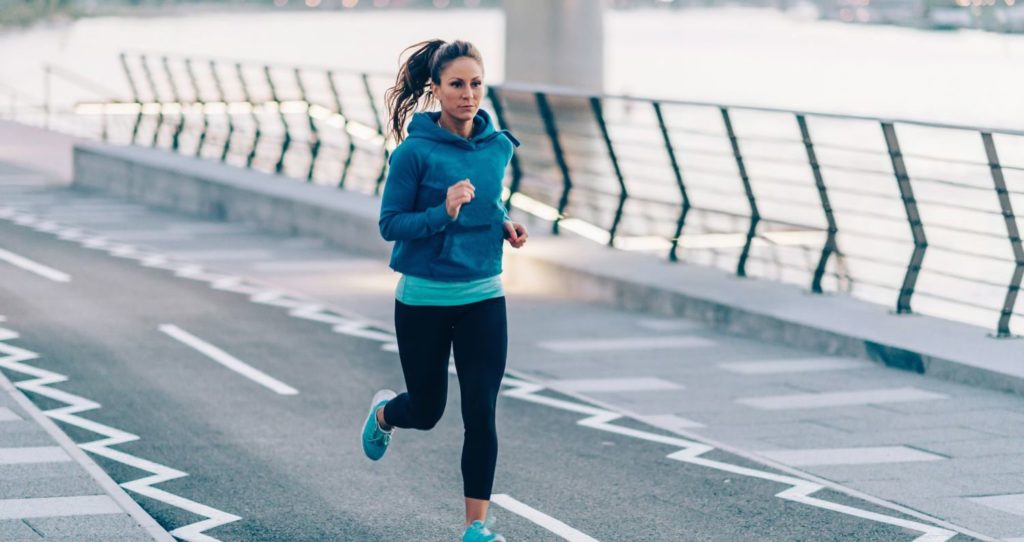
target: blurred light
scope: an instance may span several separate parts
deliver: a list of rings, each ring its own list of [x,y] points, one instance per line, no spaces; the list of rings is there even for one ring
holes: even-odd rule
[[[342,3],[343,7],[348,8],[353,8],[357,6],[359,2],[359,0],[343,0]]]
[[[322,0],[305,0],[305,4],[310,8],[314,8],[320,5],[321,1]]]
[[[274,5],[278,7],[285,7],[288,3],[289,0],[274,0]]]
[[[304,101],[285,101],[280,104],[280,113],[287,114],[304,113],[308,110],[309,104]]]
[[[377,8],[385,8],[389,6],[390,0],[374,0],[373,5]]]
[[[860,22],[867,22],[870,20],[870,16],[869,12],[865,9],[859,8],[856,13],[857,20]]]
[[[1015,0],[1005,0],[1007,6],[1012,6],[1015,4]]]
[[[435,8],[445,8],[449,6],[450,2],[450,0],[433,0],[433,4]]]

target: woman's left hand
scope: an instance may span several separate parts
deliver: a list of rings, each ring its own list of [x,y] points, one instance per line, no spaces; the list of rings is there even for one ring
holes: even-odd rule
[[[505,233],[505,237],[513,248],[520,248],[525,244],[528,237],[528,233],[526,227],[522,224],[507,221],[504,223]]]

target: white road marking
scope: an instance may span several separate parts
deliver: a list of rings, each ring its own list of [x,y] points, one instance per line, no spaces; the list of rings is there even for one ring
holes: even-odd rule
[[[694,321],[677,319],[644,319],[636,322],[638,326],[654,331],[686,331],[698,329],[703,329],[702,325]]]
[[[839,465],[854,465],[945,460],[945,457],[903,446],[891,447],[866,447],[811,449],[777,450],[767,450],[755,452],[758,454],[787,465],[794,466]]]
[[[49,517],[95,515],[104,514],[120,514],[125,512],[111,497],[104,495],[19,499],[10,499],[0,500],[0,519],[21,519]]]
[[[174,241],[193,240],[195,236],[187,232],[168,230],[105,230],[103,235],[122,241],[141,242],[164,241]]]
[[[70,275],[46,266],[6,250],[0,248],[0,260],[5,261],[13,265],[41,276],[56,282],[61,282],[66,283],[71,281]]]
[[[778,410],[857,405],[862,405],[947,399],[949,396],[909,387],[901,388],[875,389],[856,390],[843,392],[815,393],[744,398],[735,400],[740,403],[763,410]]]
[[[361,259],[339,259],[305,260],[265,261],[249,264],[252,270],[262,272],[300,272],[333,271],[367,268],[371,267],[377,269],[381,268],[380,262]]]
[[[173,251],[168,254],[173,257],[186,260],[205,261],[234,261],[257,260],[266,260],[275,258],[275,254],[271,251],[259,249],[222,249],[220,250]]]
[[[672,390],[683,389],[681,385],[663,379],[652,377],[639,377],[636,378],[575,379],[559,380],[551,381],[551,384],[559,388],[577,392],[608,392],[631,391],[664,390]]]
[[[716,365],[726,371],[748,375],[832,371],[870,368],[874,366],[871,362],[864,360],[833,358],[807,358],[809,359],[786,360],[772,360],[745,362],[723,363]]]
[[[703,428],[705,425],[696,421],[684,418],[671,414],[662,414],[658,415],[648,415],[640,416],[639,419],[656,427],[672,430],[682,429]]]
[[[298,394],[297,390],[236,358],[219,348],[191,334],[172,324],[159,325],[160,331],[204,354],[220,364],[266,387],[279,394],[286,395],[293,395]]]
[[[791,476],[780,476],[772,473],[705,459],[698,456],[716,448],[707,444],[614,426],[610,422],[624,415],[579,403],[535,395],[545,387],[525,381],[510,368],[503,383],[513,388],[502,393],[507,396],[590,416],[577,422],[581,425],[659,443],[689,447],[668,457],[674,459],[745,476],[767,479],[790,485],[790,489],[777,493],[777,497],[814,507],[903,528],[921,533],[913,542],[946,542],[959,532],[986,542],[996,542],[993,538],[928,515],[798,471]],[[154,499],[209,518],[175,530],[172,534],[189,542],[218,542],[202,532],[241,518],[151,487],[162,482],[188,474],[107,448],[139,437],[76,416],[70,413],[99,408],[97,404],[67,393],[48,388],[48,384],[63,381],[65,377],[24,364],[19,362],[36,356],[31,353],[2,343],[18,334],[0,327],[0,354],[5,348],[16,352],[6,358],[0,357],[0,365],[20,372],[38,376],[37,380],[18,382],[17,386],[69,403],[68,414],[47,411],[48,416],[103,434],[110,438],[80,446],[94,453],[151,472],[156,475],[122,485],[127,488]],[[874,504],[929,523],[903,519],[815,498],[810,495],[826,486]],[[187,278],[209,282],[212,286],[224,280],[245,281],[239,277],[203,276],[200,266],[182,263],[170,263],[167,255],[149,254],[139,258],[140,265],[170,269],[180,276],[187,276],[180,272],[188,267],[192,272]],[[340,309],[323,307],[306,300],[300,308],[310,307],[308,314],[300,314],[295,306],[288,306],[291,316],[330,323]],[[392,334],[383,347],[394,344],[393,329],[357,315],[345,316],[369,328],[389,330]],[[61,239],[79,240],[90,235],[80,230],[65,227],[53,232]],[[249,287],[230,290],[251,296],[250,300],[258,302]],[[735,450],[737,454],[753,461],[757,458]],[[0,219],[11,209],[0,207]],[[820,483],[810,482],[797,475],[817,479]],[[775,469],[789,472],[784,465],[776,465]],[[255,291],[267,289],[256,286]],[[333,331],[340,332],[336,325]]]
[[[175,529],[170,534],[188,542],[220,542],[215,538],[204,535],[203,531],[239,520],[239,517],[179,496],[164,490],[152,487],[167,481],[185,477],[187,473],[147,460],[113,448],[121,444],[138,440],[139,436],[78,416],[80,413],[100,408],[98,403],[62,390],[51,388],[50,385],[67,381],[67,376],[23,363],[39,357],[36,353],[5,343],[20,336],[15,331],[0,327],[0,367],[31,376],[31,378],[14,383],[16,387],[67,405],[43,412],[47,417],[104,436],[99,440],[78,444],[78,447],[91,453],[148,473],[153,475],[120,484],[125,489],[203,517],[207,519]],[[136,507],[138,515],[132,514],[140,524],[148,525],[152,520],[133,500],[128,499],[129,503],[118,511],[128,510],[132,506]],[[157,540],[171,542],[172,538],[154,522],[147,528]],[[33,405],[25,396],[18,394],[29,406]],[[66,438],[54,425],[54,431]]]
[[[1006,494],[1004,495],[999,495],[969,498],[968,500],[985,506],[991,508],[1015,515],[1024,516],[1024,494]]]
[[[540,342],[539,346],[545,349],[563,353],[582,352],[593,352],[617,350],[643,350],[712,347],[717,343],[707,339],[696,337],[682,336],[684,337],[637,337],[614,339],[582,339],[547,341]]]
[[[800,478],[700,457],[717,448],[697,441],[619,426],[611,423],[624,415],[610,410],[536,394],[545,387],[516,378],[506,377],[502,382],[514,389],[502,393],[506,396],[582,414],[588,417],[578,421],[579,425],[630,437],[668,445],[682,449],[667,456],[667,458],[743,476],[771,481],[790,486],[775,495],[780,498],[827,510],[908,529],[923,533],[912,542],[945,542],[957,535],[954,531],[919,522],[885,515],[811,496],[827,486]],[[876,504],[881,504],[913,517],[925,517],[936,523],[947,523],[903,507],[864,495],[860,497]],[[990,541],[994,539],[975,533],[969,533],[974,537]]]
[[[506,494],[493,494],[491,498],[491,502],[536,524],[570,542],[598,542],[597,540],[577,530],[554,518],[536,510]]]
[[[41,463],[70,462],[72,459],[60,446],[48,446],[46,447],[24,447],[0,448],[0,464],[18,464]]]

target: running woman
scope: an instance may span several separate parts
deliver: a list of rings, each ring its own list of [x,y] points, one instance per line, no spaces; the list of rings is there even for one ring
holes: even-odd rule
[[[446,404],[449,356],[454,347],[465,431],[461,462],[465,501],[465,529],[462,542],[504,542],[505,538],[491,530],[494,521],[487,516],[498,450],[495,416],[496,400],[506,363],[507,343],[506,305],[500,277],[504,239],[515,249],[523,246],[529,234],[523,225],[510,221],[501,200],[503,176],[519,141],[506,130],[496,130],[487,112],[479,108],[484,95],[484,68],[480,52],[470,42],[433,40],[411,46],[393,87],[386,92],[391,133],[399,144],[390,157],[390,168],[383,196],[379,225],[383,239],[395,242],[389,266],[402,275],[396,288],[395,323],[399,353],[407,391],[399,395],[383,389],[374,396],[362,433],[363,450],[372,461],[383,457],[396,428],[432,429],[442,416]],[[407,138],[402,132],[411,113]]]

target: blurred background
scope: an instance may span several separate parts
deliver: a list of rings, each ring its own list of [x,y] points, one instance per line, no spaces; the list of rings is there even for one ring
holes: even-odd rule
[[[1016,218],[1024,204],[1024,8],[1011,0],[755,0],[751,1],[617,0],[297,0],[207,2],[62,0],[0,0],[0,116],[121,144],[141,144],[306,181],[377,193],[385,179],[389,147],[384,144],[384,90],[392,83],[402,49],[429,38],[470,40],[482,51],[492,92],[484,106],[525,141],[508,173],[510,205],[550,223],[544,229],[567,230],[599,243],[761,278],[798,284],[816,293],[843,292],[905,312],[922,312],[979,325],[1002,337],[1024,331],[1024,311],[1016,301],[1024,265]]]

